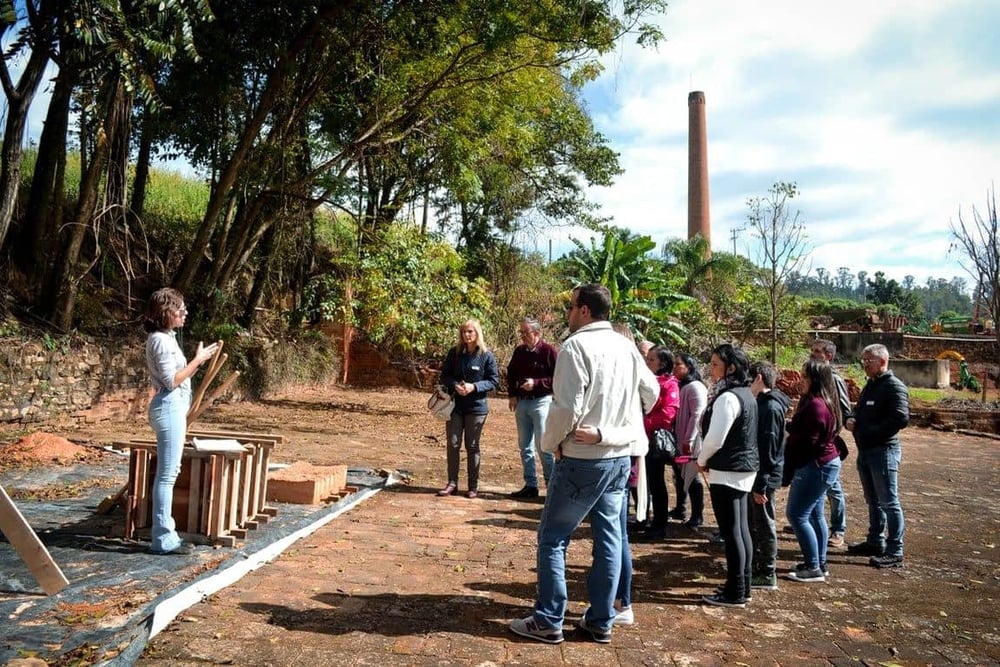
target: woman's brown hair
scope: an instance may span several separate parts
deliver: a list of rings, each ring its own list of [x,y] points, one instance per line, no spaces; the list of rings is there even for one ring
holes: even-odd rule
[[[170,329],[171,314],[180,311],[184,305],[184,297],[179,291],[173,288],[168,287],[159,289],[152,294],[147,304],[143,320],[143,327],[146,332],[165,331]]]

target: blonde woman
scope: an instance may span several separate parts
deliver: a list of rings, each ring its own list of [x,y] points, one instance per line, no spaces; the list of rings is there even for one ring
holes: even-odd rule
[[[494,355],[488,348],[483,336],[481,324],[475,319],[469,319],[458,328],[458,344],[448,351],[440,376],[441,383],[455,398],[455,406],[446,427],[447,441],[447,464],[448,484],[438,492],[439,497],[453,495],[458,487],[458,478],[460,463],[460,448],[464,439],[467,458],[468,483],[467,498],[477,498],[480,464],[480,437],[489,411],[487,393],[496,390],[499,385],[498,367]]]

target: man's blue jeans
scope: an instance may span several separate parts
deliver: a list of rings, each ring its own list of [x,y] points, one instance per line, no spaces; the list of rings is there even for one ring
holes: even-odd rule
[[[175,522],[172,515],[173,486],[180,471],[182,454],[187,424],[187,414],[191,398],[190,389],[179,387],[171,391],[158,390],[152,398],[148,411],[149,420],[157,441],[157,460],[152,499],[153,503],[150,549],[154,551],[170,551],[180,546],[181,540],[175,529]]]
[[[829,536],[824,509],[824,500],[829,489],[839,477],[841,462],[838,457],[827,463],[819,466],[814,461],[803,465],[796,470],[791,483],[786,510],[787,517],[793,528],[802,553],[805,565],[811,569],[819,568],[827,563],[827,543]]]
[[[561,628],[564,621],[568,597],[565,576],[566,553],[573,531],[589,516],[592,534],[592,562],[587,585],[590,609],[586,622],[590,627],[610,631],[615,616],[614,601],[620,576],[622,552],[621,521],[622,506],[626,502],[630,460],[628,456],[606,459],[589,460],[563,457],[554,466],[538,531],[537,574],[538,582],[534,616],[539,625],[546,628]]]
[[[831,533],[843,535],[846,534],[846,499],[840,477],[838,476],[836,483],[832,486],[827,493],[827,497],[830,503],[830,517],[829,528]]]
[[[552,399],[551,395],[537,398],[518,398],[515,410],[515,418],[525,486],[539,488],[536,466],[536,452],[540,455],[544,479],[548,485],[555,459],[553,454],[541,451],[541,443],[545,422]]]
[[[886,555],[902,557],[903,553],[904,518],[898,491],[898,473],[901,460],[901,448],[898,444],[893,446],[862,449],[858,450],[857,467],[862,488],[869,513],[868,543],[884,549]]]
[[[621,601],[621,608],[625,609],[631,606],[631,592],[633,573],[632,558],[627,529],[629,503],[627,493],[620,512],[621,554],[621,562],[620,575],[615,599]]]

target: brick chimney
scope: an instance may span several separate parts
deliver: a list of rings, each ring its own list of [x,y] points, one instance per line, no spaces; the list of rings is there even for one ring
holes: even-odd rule
[[[709,242],[709,253],[711,246],[711,234],[709,204],[709,193],[705,96],[700,90],[689,93],[689,157],[688,180],[688,238],[700,234]]]

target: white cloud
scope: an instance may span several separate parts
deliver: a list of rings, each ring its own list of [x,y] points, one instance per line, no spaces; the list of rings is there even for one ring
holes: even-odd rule
[[[1000,20],[1000,4],[987,0],[942,3],[923,0],[850,1],[831,4],[771,0],[755,4],[720,0],[674,0],[660,24],[668,40],[655,51],[627,45],[607,60],[607,74],[585,91],[597,126],[620,153],[625,173],[612,188],[595,189],[591,195],[618,224],[658,240],[686,234],[688,92],[699,89],[706,93],[713,246],[732,251],[731,230],[746,224],[746,198],[763,195],[776,180],[797,181],[802,195],[792,202],[802,213],[814,248],[813,267],[887,272],[892,279],[966,276],[948,251],[948,222],[962,210],[985,204],[985,192],[1000,174],[1000,49],[989,35]]]

